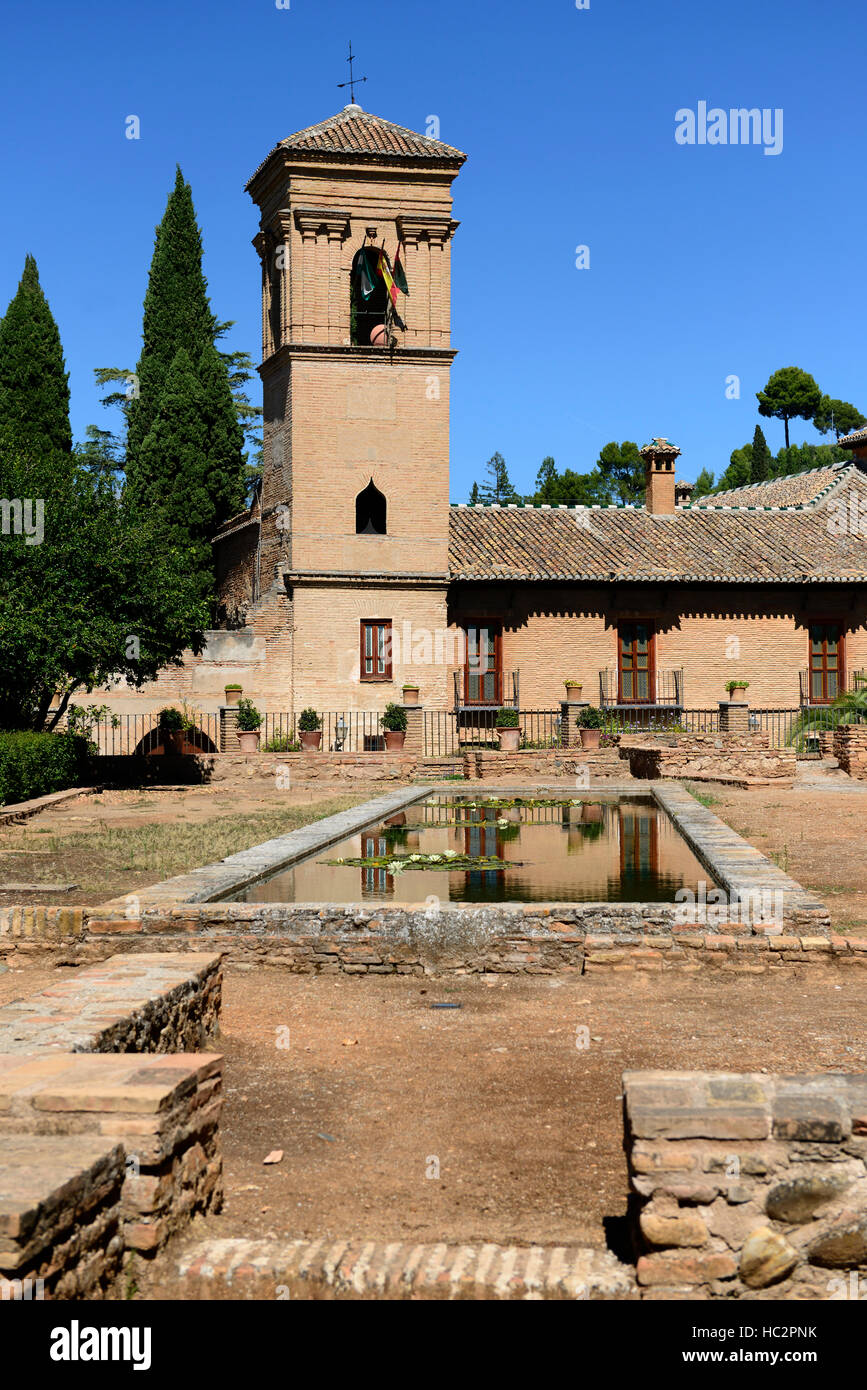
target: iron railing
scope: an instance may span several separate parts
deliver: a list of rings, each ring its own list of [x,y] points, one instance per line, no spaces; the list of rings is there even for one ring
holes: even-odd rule
[[[468,747],[495,748],[499,746],[499,732],[496,726],[497,710],[472,707],[454,711],[423,711],[423,743],[425,756],[453,756]],[[519,723],[521,730],[521,747],[544,749],[562,747],[561,715],[559,710],[520,710]]]
[[[485,671],[471,665],[460,667],[453,672],[455,710],[468,709],[490,709],[495,711],[502,707],[519,708],[519,671],[504,671],[492,667]]]
[[[599,670],[600,707],[627,708],[650,706],[682,708],[684,703],[684,670],[659,670],[647,673],[647,698],[639,700],[621,700],[618,672],[615,668]]]

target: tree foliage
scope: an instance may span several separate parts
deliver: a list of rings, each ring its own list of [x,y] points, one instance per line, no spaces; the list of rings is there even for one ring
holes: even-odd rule
[[[867,418],[854,406],[849,403],[823,395],[817,412],[813,420],[814,426],[819,433],[826,434],[833,430],[837,439],[863,427],[867,422]]]
[[[755,429],[750,460],[750,482],[755,483],[766,481],[771,475],[773,459],[761,427],[757,425]]]
[[[759,414],[765,417],[783,419],[785,431],[785,446],[789,446],[789,421],[794,418],[813,419],[819,409],[822,398],[820,389],[812,376],[798,367],[791,366],[779,370],[771,376],[763,391],[756,393],[759,404]]]
[[[499,452],[495,452],[485,465],[485,477],[479,487],[479,501],[489,504],[494,503],[501,505],[520,502],[521,498],[510,480],[505,459]]]
[[[167,665],[178,664],[184,647],[200,650],[207,617],[187,556],[159,545],[151,518],[131,515],[104,475],[81,465],[77,457],[56,449],[51,455],[7,432],[0,436],[0,496],[40,499],[44,507],[44,532],[41,543],[29,544],[26,534],[0,534],[0,728],[41,730],[55,726],[74,691],[91,691],[121,675],[137,687]],[[51,712],[53,695],[60,696],[59,706]]]
[[[72,445],[69,417],[69,389],[59,330],[40,284],[36,260],[28,254],[18,288],[0,324],[0,430],[32,438],[43,449],[70,452]]]
[[[637,444],[629,440],[619,444],[613,441],[605,445],[600,454],[597,464],[601,489],[607,502],[640,503],[644,500],[646,477],[645,464]]]

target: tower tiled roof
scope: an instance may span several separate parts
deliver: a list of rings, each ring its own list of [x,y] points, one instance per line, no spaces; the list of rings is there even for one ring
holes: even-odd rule
[[[650,514],[642,507],[452,506],[450,514],[450,577],[456,580],[513,580],[587,582],[636,581],[763,583],[861,583],[867,580],[867,539],[856,529],[840,524],[839,511],[831,511],[831,503],[857,489],[860,506],[867,507],[867,476],[857,467],[844,465],[833,474],[840,488],[826,489],[811,503],[751,505],[721,504],[715,507],[683,507],[670,514]]]
[[[364,162],[382,160],[389,162],[409,160],[462,164],[466,158],[465,154],[453,147],[367,112],[355,104],[350,104],[337,114],[320,123],[297,132],[280,141],[255,172],[253,179],[276,152],[284,150],[306,159],[341,157]]]

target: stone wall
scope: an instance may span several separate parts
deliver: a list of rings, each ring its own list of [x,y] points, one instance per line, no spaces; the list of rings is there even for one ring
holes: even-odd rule
[[[8,1004],[0,1008],[0,1056],[50,1050],[64,1053],[169,1052],[194,1051],[217,1031],[221,998],[221,956],[212,953],[193,956],[174,952],[114,956],[102,964],[91,967],[41,993]]]
[[[782,1076],[676,1072],[627,1072],[624,1077],[626,1140],[631,1186],[637,1200],[640,1253],[636,1273],[645,1298],[825,1299],[844,1296],[850,1276],[867,1277],[867,1075]]]
[[[748,734],[667,734],[623,736],[620,745],[620,757],[628,761],[631,775],[639,779],[688,779],[692,781],[712,781],[744,788],[771,785],[783,788],[793,786],[797,766],[795,749],[770,748],[767,731]]]
[[[841,725],[834,731],[832,743],[833,754],[842,770],[858,780],[867,780],[867,725]]]
[[[212,1054],[187,1055],[177,1049],[197,1047],[217,1029],[221,983],[220,956],[164,953],[118,956],[50,989],[0,1008],[0,1298],[79,1298],[117,1292],[123,1255],[152,1256],[196,1214],[219,1210],[222,1202],[222,1166],[218,1143],[222,1058]]]
[[[218,1142],[218,1124],[221,1106],[222,1057],[216,1054],[46,1056],[0,1056],[0,1143],[4,1151],[11,1135],[59,1136],[74,1135],[125,1147],[124,1174],[120,1203],[120,1228],[125,1248],[149,1255],[161,1248],[173,1233],[184,1226],[194,1214],[221,1209],[222,1173]]]
[[[92,1136],[49,1137],[17,1134],[4,1135],[0,1163],[0,1295],[3,1299],[98,1298],[111,1290],[120,1273],[124,1245],[121,1230],[121,1199],[125,1176],[125,1152],[120,1141]]]

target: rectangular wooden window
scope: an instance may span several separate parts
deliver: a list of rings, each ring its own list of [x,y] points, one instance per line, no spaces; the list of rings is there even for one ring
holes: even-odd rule
[[[392,681],[392,620],[361,620],[360,679],[365,682]]]
[[[811,624],[809,634],[809,680],[810,702],[814,704],[829,704],[836,698],[843,688],[844,679],[842,630],[838,624],[819,623]]]
[[[490,626],[480,627],[469,627],[465,628],[467,660],[465,671],[465,704],[472,704],[500,706],[502,698],[501,641],[500,629]]]
[[[654,699],[654,671],[653,630],[651,625],[645,622],[621,623],[618,630],[618,704],[651,703]]]

